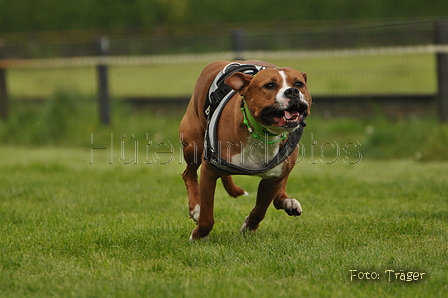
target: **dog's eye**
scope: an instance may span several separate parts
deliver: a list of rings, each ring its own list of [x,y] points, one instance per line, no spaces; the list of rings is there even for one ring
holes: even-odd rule
[[[276,83],[270,82],[272,83],[269,83],[265,85],[264,84],[264,88],[271,90],[271,89],[275,89],[277,87]]]
[[[304,86],[304,83],[303,83],[299,81],[298,80],[295,84],[296,89],[297,88],[300,88]]]

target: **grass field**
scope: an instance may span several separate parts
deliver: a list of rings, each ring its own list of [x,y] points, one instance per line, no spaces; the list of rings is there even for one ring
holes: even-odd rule
[[[218,186],[215,210],[216,226],[207,242],[189,243],[189,234],[195,225],[188,217],[186,192],[180,175],[183,169],[177,130],[181,114],[144,110],[137,112],[118,102],[114,102],[111,127],[98,124],[95,105],[87,101],[83,89],[76,92],[59,91],[42,105],[12,102],[9,120],[0,124],[0,297],[372,297],[445,297],[448,293],[448,233],[448,127],[431,118],[391,121],[379,116],[374,119],[326,119],[310,116],[302,141],[304,158],[293,172],[288,184],[289,194],[301,202],[305,213],[297,219],[271,208],[256,234],[239,235],[239,228],[254,204],[258,178],[237,176],[236,182],[250,193],[248,197],[232,199]],[[49,73],[29,88],[46,96],[66,73],[62,71],[56,75]],[[24,86],[39,76],[17,69],[11,72],[12,91],[29,92]],[[111,87],[125,93],[143,84],[123,80],[123,85]],[[80,78],[94,87],[92,70],[84,78],[82,71],[72,77],[73,83]],[[377,279],[359,279],[359,272],[368,272]],[[174,93],[186,82],[180,82],[171,89],[157,89]],[[63,88],[73,87],[63,78]],[[418,272],[409,277],[404,272]],[[421,280],[401,281],[407,278]]]
[[[308,74],[310,92],[315,95],[382,94],[436,94],[436,71],[435,56],[428,54],[407,54],[400,55],[355,56],[339,57],[326,57],[302,59],[276,59],[268,61],[280,66],[290,66]],[[110,91],[111,95],[117,98],[133,96],[188,96],[192,91],[197,77],[205,65],[213,61],[205,59],[203,62],[187,62],[167,64],[156,64],[133,66],[114,66],[110,68],[109,77]],[[58,88],[75,89],[82,94],[87,95],[97,94],[96,73],[94,68],[84,67],[74,68],[65,68],[12,69],[8,71],[8,88],[11,96],[20,98],[27,97],[47,97]],[[261,57],[246,57],[253,59],[265,59]]]
[[[284,212],[270,208],[258,232],[244,236],[239,234],[239,227],[253,205],[258,178],[238,177],[236,181],[250,193],[249,197],[234,199],[228,197],[222,187],[218,187],[215,212],[216,226],[207,242],[189,243],[188,237],[195,224],[187,216],[186,194],[180,175],[184,167],[176,158],[169,164],[123,164],[116,160],[109,165],[109,154],[95,150],[93,164],[88,148],[32,148],[3,146],[0,150],[0,248],[0,297],[350,297],[445,297],[447,293],[448,189],[447,162],[421,163],[408,160],[366,160],[350,165],[342,162],[330,164],[304,162],[298,165],[289,181],[289,193],[301,201],[305,213],[297,218],[288,217]],[[403,281],[394,273],[420,272],[419,281]],[[369,272],[379,280],[358,280],[358,272]]]

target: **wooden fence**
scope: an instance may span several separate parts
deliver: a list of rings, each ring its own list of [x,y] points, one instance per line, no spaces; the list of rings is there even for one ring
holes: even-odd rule
[[[285,58],[292,57],[296,58],[319,57],[345,57],[351,55],[369,55],[417,53],[428,53],[436,55],[437,67],[437,93],[432,96],[413,96],[407,95],[401,98],[393,95],[397,102],[401,100],[409,105],[417,102],[419,97],[422,101],[435,100],[439,118],[442,122],[448,122],[448,21],[437,21],[434,28],[435,36],[434,43],[426,45],[382,47],[330,50],[306,51],[275,51],[259,53],[254,53],[246,50],[246,45],[244,30],[231,30],[233,51],[218,56],[221,58],[226,55],[230,59],[238,59],[260,55],[267,58]],[[104,37],[94,42],[97,50],[97,56],[89,57],[56,58],[38,59],[8,59],[4,52],[5,45],[0,41],[0,115],[2,119],[7,119],[9,110],[9,98],[7,80],[8,69],[21,68],[63,67],[70,66],[74,67],[81,66],[95,66],[97,75],[97,92],[99,117],[103,124],[108,125],[111,120],[111,105],[109,80],[108,75],[110,65],[139,65],[147,63],[158,62],[175,63],[180,60],[187,60],[191,61],[198,58],[198,55],[144,56],[108,56],[110,48],[108,38]],[[363,101],[359,96],[322,96],[316,100],[328,105],[330,110],[337,110],[336,102],[345,101]],[[386,102],[393,98],[383,95],[370,94],[367,98],[380,102]],[[133,101],[143,102],[142,98],[137,99]],[[204,59],[204,54],[200,54],[200,59]],[[207,54],[212,58],[214,54]]]

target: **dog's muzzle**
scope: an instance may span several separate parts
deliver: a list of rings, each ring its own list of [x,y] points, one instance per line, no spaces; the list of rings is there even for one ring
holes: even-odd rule
[[[261,119],[268,125],[273,125],[278,126],[287,130],[294,129],[300,125],[298,124],[307,125],[303,122],[308,114],[309,104],[301,97],[304,97],[297,88],[290,87],[284,91],[284,96],[289,99],[289,105],[285,108],[280,108],[279,104],[272,105],[274,106],[264,108],[260,114]]]

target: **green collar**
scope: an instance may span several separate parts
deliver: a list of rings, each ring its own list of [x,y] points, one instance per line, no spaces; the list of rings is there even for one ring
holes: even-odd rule
[[[243,122],[247,127],[252,136],[262,141],[267,144],[273,144],[283,140],[287,137],[287,132],[283,133],[279,135],[270,133],[268,130],[257,122],[247,107],[247,103],[242,96],[242,102],[241,109],[243,116]],[[271,141],[268,140],[268,136],[278,136],[278,138]]]

